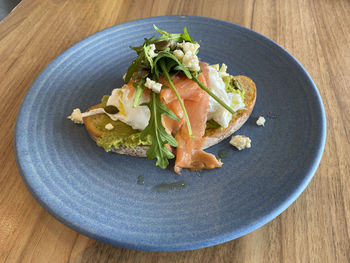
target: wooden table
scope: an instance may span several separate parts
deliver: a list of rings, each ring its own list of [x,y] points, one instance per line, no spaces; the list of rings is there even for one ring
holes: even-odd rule
[[[350,136],[350,0],[322,0],[318,1],[298,0],[197,1],[153,0],[24,0],[0,25],[0,118],[1,122],[0,139],[0,262],[188,262],[350,262]],[[139,18],[172,14],[197,15],[217,18],[243,25],[267,36],[287,49],[303,64],[314,80],[322,96],[327,116],[327,142],[321,163],[314,178],[303,194],[280,216],[263,227],[239,239],[216,246],[199,250],[173,253],[142,252],[118,248],[98,242],[79,234],[57,221],[38,204],[26,189],[16,167],[13,144],[15,120],[23,97],[33,81],[49,62],[67,48],[89,35],[114,25]]]

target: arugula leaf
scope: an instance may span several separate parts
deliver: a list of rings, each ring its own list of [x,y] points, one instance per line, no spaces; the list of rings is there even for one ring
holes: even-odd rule
[[[156,40],[156,42],[161,41],[168,40],[172,39],[178,42],[182,42],[185,41],[195,43],[189,35],[186,26],[184,28],[184,33],[169,33],[165,31],[160,29],[155,25],[153,25],[154,29],[163,36],[161,36],[161,37]]]
[[[144,58],[144,54],[143,56],[142,54],[137,57],[136,58],[131,64],[128,69],[124,80],[126,84],[128,83],[135,72],[137,72]]]
[[[192,43],[194,42],[188,33],[186,26],[184,26],[184,33],[182,35],[183,40],[187,41],[188,42],[192,42]]]
[[[133,107],[137,107],[139,103],[139,101],[142,95],[143,91],[145,87],[145,79],[141,79],[137,82],[134,82],[133,85],[134,86],[136,90],[133,104]]]
[[[150,44],[154,43],[155,41],[154,36],[152,36],[152,37],[148,39],[146,38],[144,39],[145,41],[143,45],[137,47],[131,46],[129,47],[132,49],[136,51],[138,56],[136,58],[131,64],[128,69],[125,78],[125,83],[128,83],[135,72],[139,71],[142,66],[145,66],[146,63],[146,67],[148,62],[149,66],[153,67],[153,59],[149,57],[149,52]],[[147,64],[145,60],[145,58],[147,60]]]
[[[178,42],[187,41],[195,43],[189,35],[186,27],[184,27],[184,33],[175,34],[169,33],[165,31],[160,29],[155,25],[153,25],[156,31],[161,34],[161,37],[157,39],[153,36],[149,39],[145,38],[143,45],[139,46],[131,46],[130,48],[136,51],[138,56],[136,58],[131,64],[128,69],[125,78],[125,83],[128,83],[133,76],[135,72],[139,71],[140,67],[144,64],[151,67],[152,73],[155,73],[156,78],[159,79],[159,68],[154,71],[154,67],[156,63],[149,55],[150,45],[160,41],[169,40],[173,39],[173,40]],[[175,61],[177,65],[174,69],[184,72],[188,78],[191,78],[191,75],[188,69],[182,65],[182,63],[170,52],[170,48],[157,53],[159,54],[163,52],[163,55],[160,57],[166,56],[170,58]]]
[[[148,125],[142,132],[139,139],[144,140],[149,134],[151,137],[151,147],[147,150],[146,155],[148,159],[152,159],[157,158],[156,165],[164,169],[166,168],[169,163],[168,160],[174,158],[174,155],[165,147],[165,143],[177,148],[177,142],[174,137],[170,134],[168,134],[162,124],[161,116],[163,114],[169,117],[174,120],[179,121],[179,119],[170,109],[166,108],[164,104],[160,100],[159,94],[151,92],[150,100],[148,103],[144,103],[150,110],[150,119]]]
[[[162,51],[158,53],[158,55],[154,61],[154,66],[157,67],[160,67],[160,63],[159,63],[161,59],[168,58],[168,59],[165,64],[167,72],[169,72],[173,69],[180,71],[181,71],[190,79],[192,79],[192,76],[190,70],[181,63],[172,53],[164,51]],[[158,79],[159,75],[159,71],[160,72],[159,68],[158,68],[156,72],[155,73]],[[157,74],[158,71],[158,76]]]
[[[152,59],[149,55],[149,52],[151,48],[150,49],[150,45],[148,45],[144,44],[143,47],[144,53],[146,58],[148,62],[151,67],[151,72],[153,69],[154,65],[153,61],[153,57]]]
[[[141,53],[142,53],[144,46],[145,45],[149,45],[154,43],[155,41],[154,36],[152,36],[152,37],[148,39],[146,38],[144,38],[144,43],[140,46],[130,46],[130,48],[136,51],[138,55]]]

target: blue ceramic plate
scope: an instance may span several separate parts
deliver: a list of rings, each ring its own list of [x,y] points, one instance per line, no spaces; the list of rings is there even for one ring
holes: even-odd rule
[[[320,161],[324,146],[326,126],[324,110],[320,96],[314,83],[302,66],[285,50],[267,38],[241,26],[222,21],[200,17],[168,16],[134,21],[112,27],[89,37],[70,48],[51,62],[35,81],[25,97],[18,116],[15,135],[15,146],[19,170],[29,190],[42,206],[64,224],[92,238],[121,247],[143,250],[168,251],[193,249],[215,245],[245,235],[272,220],[290,205],[301,193],[310,181]],[[186,24],[191,36],[201,44],[199,56],[202,60],[211,63],[226,63],[231,74],[242,74],[251,77],[256,83],[258,93],[256,105],[251,117],[238,134],[243,134],[252,138],[252,148],[240,152],[231,147],[228,139],[208,150],[215,154],[221,153],[224,164],[222,168],[198,173],[184,171],[181,176],[176,175],[170,167],[165,171],[155,166],[155,162],[142,158],[124,156],[105,152],[90,139],[84,127],[76,125],[67,119],[73,108],[86,109],[90,106],[99,103],[101,97],[123,83],[122,77],[135,54],[128,46],[141,44],[144,38],[154,34],[153,24],[170,32],[181,32]],[[166,191],[156,185],[175,182],[179,187]],[[261,114],[267,119],[266,127],[257,127],[255,121]]]

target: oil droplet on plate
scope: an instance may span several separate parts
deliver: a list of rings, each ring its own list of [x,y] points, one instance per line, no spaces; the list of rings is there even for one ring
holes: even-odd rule
[[[144,185],[144,176],[140,175],[141,176],[138,176],[137,180],[137,184],[142,185]]]
[[[179,190],[184,189],[187,185],[185,181],[181,181],[177,182],[171,182],[173,183],[165,182],[157,185],[152,188],[154,191],[161,192],[167,192],[173,190]]]
[[[222,159],[226,157],[227,157],[228,151],[225,149],[221,149],[223,150],[219,150],[218,155],[219,158]]]

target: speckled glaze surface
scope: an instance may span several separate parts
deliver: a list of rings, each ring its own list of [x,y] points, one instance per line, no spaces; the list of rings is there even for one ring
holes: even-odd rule
[[[265,37],[245,28],[227,22],[201,17],[170,16],[151,18],[129,22],[102,31],[78,43],[60,55],[40,74],[27,93],[18,115],[15,134],[15,145],[18,167],[25,183],[38,202],[56,218],[73,229],[92,238],[118,246],[134,249],[160,251],[189,250],[218,244],[244,235],[267,223],[287,208],[303,191],[313,176],[321,158],[325,142],[326,124],[322,102],[316,87],[308,74],[298,62],[282,48]],[[73,108],[86,109],[90,106],[99,103],[101,97],[123,83],[122,77],[135,54],[128,46],[142,44],[143,38],[154,35],[152,24],[171,32],[181,32],[185,24],[193,38],[201,44],[199,56],[202,60],[211,63],[227,63],[230,74],[250,76],[256,83],[258,92],[256,106],[248,122],[236,134],[248,135],[252,140],[252,148],[239,152],[229,145],[228,139],[208,150],[213,153],[224,152],[223,168],[199,173],[185,171],[179,176],[172,171],[172,162],[168,169],[162,170],[155,166],[155,162],[142,158],[123,156],[105,152],[91,140],[83,126],[75,125],[67,119]],[[181,187],[168,191],[159,191],[156,185],[174,182],[185,183],[187,187]],[[261,115],[266,117],[266,127],[257,127],[255,121]]]

